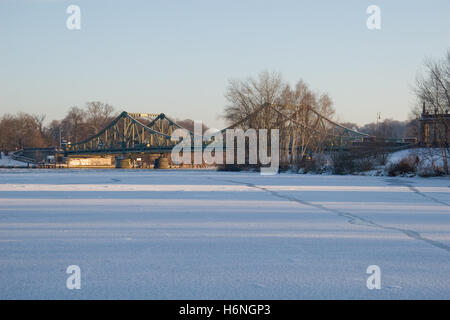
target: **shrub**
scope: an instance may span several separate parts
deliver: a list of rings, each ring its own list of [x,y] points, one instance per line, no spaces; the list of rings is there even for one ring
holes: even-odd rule
[[[292,170],[292,165],[288,164],[290,163],[283,162],[279,164],[279,172],[287,172],[291,170]]]
[[[417,165],[418,163],[416,158],[414,157],[408,157],[402,159],[398,162],[397,163],[393,163],[387,166],[386,171],[389,176],[395,176],[411,174],[415,174],[417,171]]]
[[[439,167],[431,165],[425,165],[421,164],[423,165],[419,165],[417,170],[417,174],[422,177],[430,177],[446,175],[443,169]]]
[[[241,171],[243,169],[241,165],[235,164],[221,164],[223,165],[218,165],[217,168],[218,171],[230,171],[234,172]]]
[[[296,166],[297,166],[297,172],[306,173],[310,172],[315,173],[319,173],[321,168],[319,162],[312,159],[307,159],[309,160],[304,159],[300,161],[299,161]]]
[[[333,174],[339,174],[337,175],[352,173],[355,171],[355,166],[354,157],[348,152],[336,152],[332,154],[332,157],[333,165],[332,170]]]
[[[374,160],[369,157],[365,157],[363,158],[354,160],[354,170],[357,172],[361,172],[368,171],[374,169]]]

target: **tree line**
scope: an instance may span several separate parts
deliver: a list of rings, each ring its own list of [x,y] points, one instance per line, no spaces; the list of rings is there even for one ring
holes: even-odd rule
[[[26,148],[38,148],[59,146],[62,138],[74,143],[84,140],[96,133],[104,127],[117,116],[117,113],[112,105],[98,101],[92,101],[86,103],[84,107],[72,106],[68,111],[65,117],[61,120],[52,120],[48,125],[44,125],[45,115],[20,112],[13,114],[5,114],[0,119],[0,150],[5,151],[11,151]]]
[[[384,139],[416,138],[418,136],[419,124],[418,119],[414,117],[410,119],[402,121],[387,118],[381,121],[368,123],[363,125],[359,125],[351,122],[340,123],[344,126],[358,131],[364,133]]]
[[[67,112],[64,118],[60,120],[52,120],[46,125],[44,124],[46,116],[42,114],[31,114],[20,112],[13,114],[4,114],[0,119],[0,151],[7,152],[27,148],[59,147],[62,139],[73,144],[85,140],[94,135],[104,128],[120,114],[112,105],[98,101],[92,101],[86,103],[84,107],[72,106]],[[178,120],[177,118],[177,123],[191,131],[194,131],[194,121],[190,119]],[[150,119],[139,119],[144,124],[148,124]],[[203,131],[208,130],[207,126],[203,123]]]

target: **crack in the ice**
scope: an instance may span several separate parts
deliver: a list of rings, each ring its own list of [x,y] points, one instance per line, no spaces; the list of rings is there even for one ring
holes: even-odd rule
[[[231,180],[226,180],[227,182],[231,182],[237,184],[243,184],[253,188],[261,190],[269,193],[279,198],[285,199],[318,209],[330,212],[342,217],[346,218],[348,223],[355,225],[359,225],[372,227],[400,232],[413,239],[425,242],[433,246],[444,250],[450,253],[450,247],[443,243],[424,237],[418,232],[413,230],[387,226],[380,224],[363,217],[357,215],[331,208],[318,204],[311,203],[288,195],[284,195],[277,192],[252,183],[247,182],[243,182]],[[416,189],[414,191],[414,187],[408,186],[415,192],[421,194],[421,192]],[[447,202],[443,204],[448,205]],[[426,195],[423,196],[427,197]]]
[[[443,201],[442,201],[431,196],[427,195],[424,193],[420,191],[416,188],[412,186],[408,185],[407,186],[408,188],[417,194],[427,199],[434,201],[434,202],[448,206],[450,206],[447,202]]]
[[[415,187],[410,184],[409,182],[393,179],[389,180],[386,181],[392,185],[396,185],[405,186],[409,188],[410,190],[423,197],[427,199],[446,206],[450,206],[450,204],[446,202],[435,198],[420,191]]]

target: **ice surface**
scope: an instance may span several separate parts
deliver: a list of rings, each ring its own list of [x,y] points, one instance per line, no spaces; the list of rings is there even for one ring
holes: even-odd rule
[[[450,299],[450,178],[399,178],[352,176],[320,176],[287,174],[264,176],[254,173],[176,170],[52,170],[0,169],[0,298],[5,299],[81,299],[145,298],[150,299],[406,299]],[[66,289],[66,267],[77,264],[81,269],[81,290]],[[367,290],[368,265],[378,265],[381,269],[381,290]]]

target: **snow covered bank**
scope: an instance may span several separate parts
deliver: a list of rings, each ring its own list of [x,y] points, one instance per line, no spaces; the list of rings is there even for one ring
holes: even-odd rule
[[[446,175],[444,166],[442,150],[437,148],[413,148],[398,151],[388,154],[379,152],[370,154],[363,156],[349,152],[340,154],[339,152],[324,154],[314,163],[313,168],[302,168],[298,169],[292,168],[291,171],[300,173],[313,175],[318,174],[322,175],[343,174],[370,176],[396,176],[413,177],[417,175],[423,177]],[[450,168],[450,155],[447,151],[447,164]]]
[[[450,167],[450,155],[448,152],[438,148],[416,148],[412,149],[409,149],[396,152],[390,155],[384,171],[392,175],[393,168],[400,167],[407,167],[402,171],[410,171],[408,175],[431,176],[442,175],[446,173],[445,160],[447,163],[447,167]],[[443,152],[447,153],[445,158]]]
[[[0,168],[25,168],[29,167],[27,163],[19,161],[17,161],[6,155],[2,152],[0,155]]]

